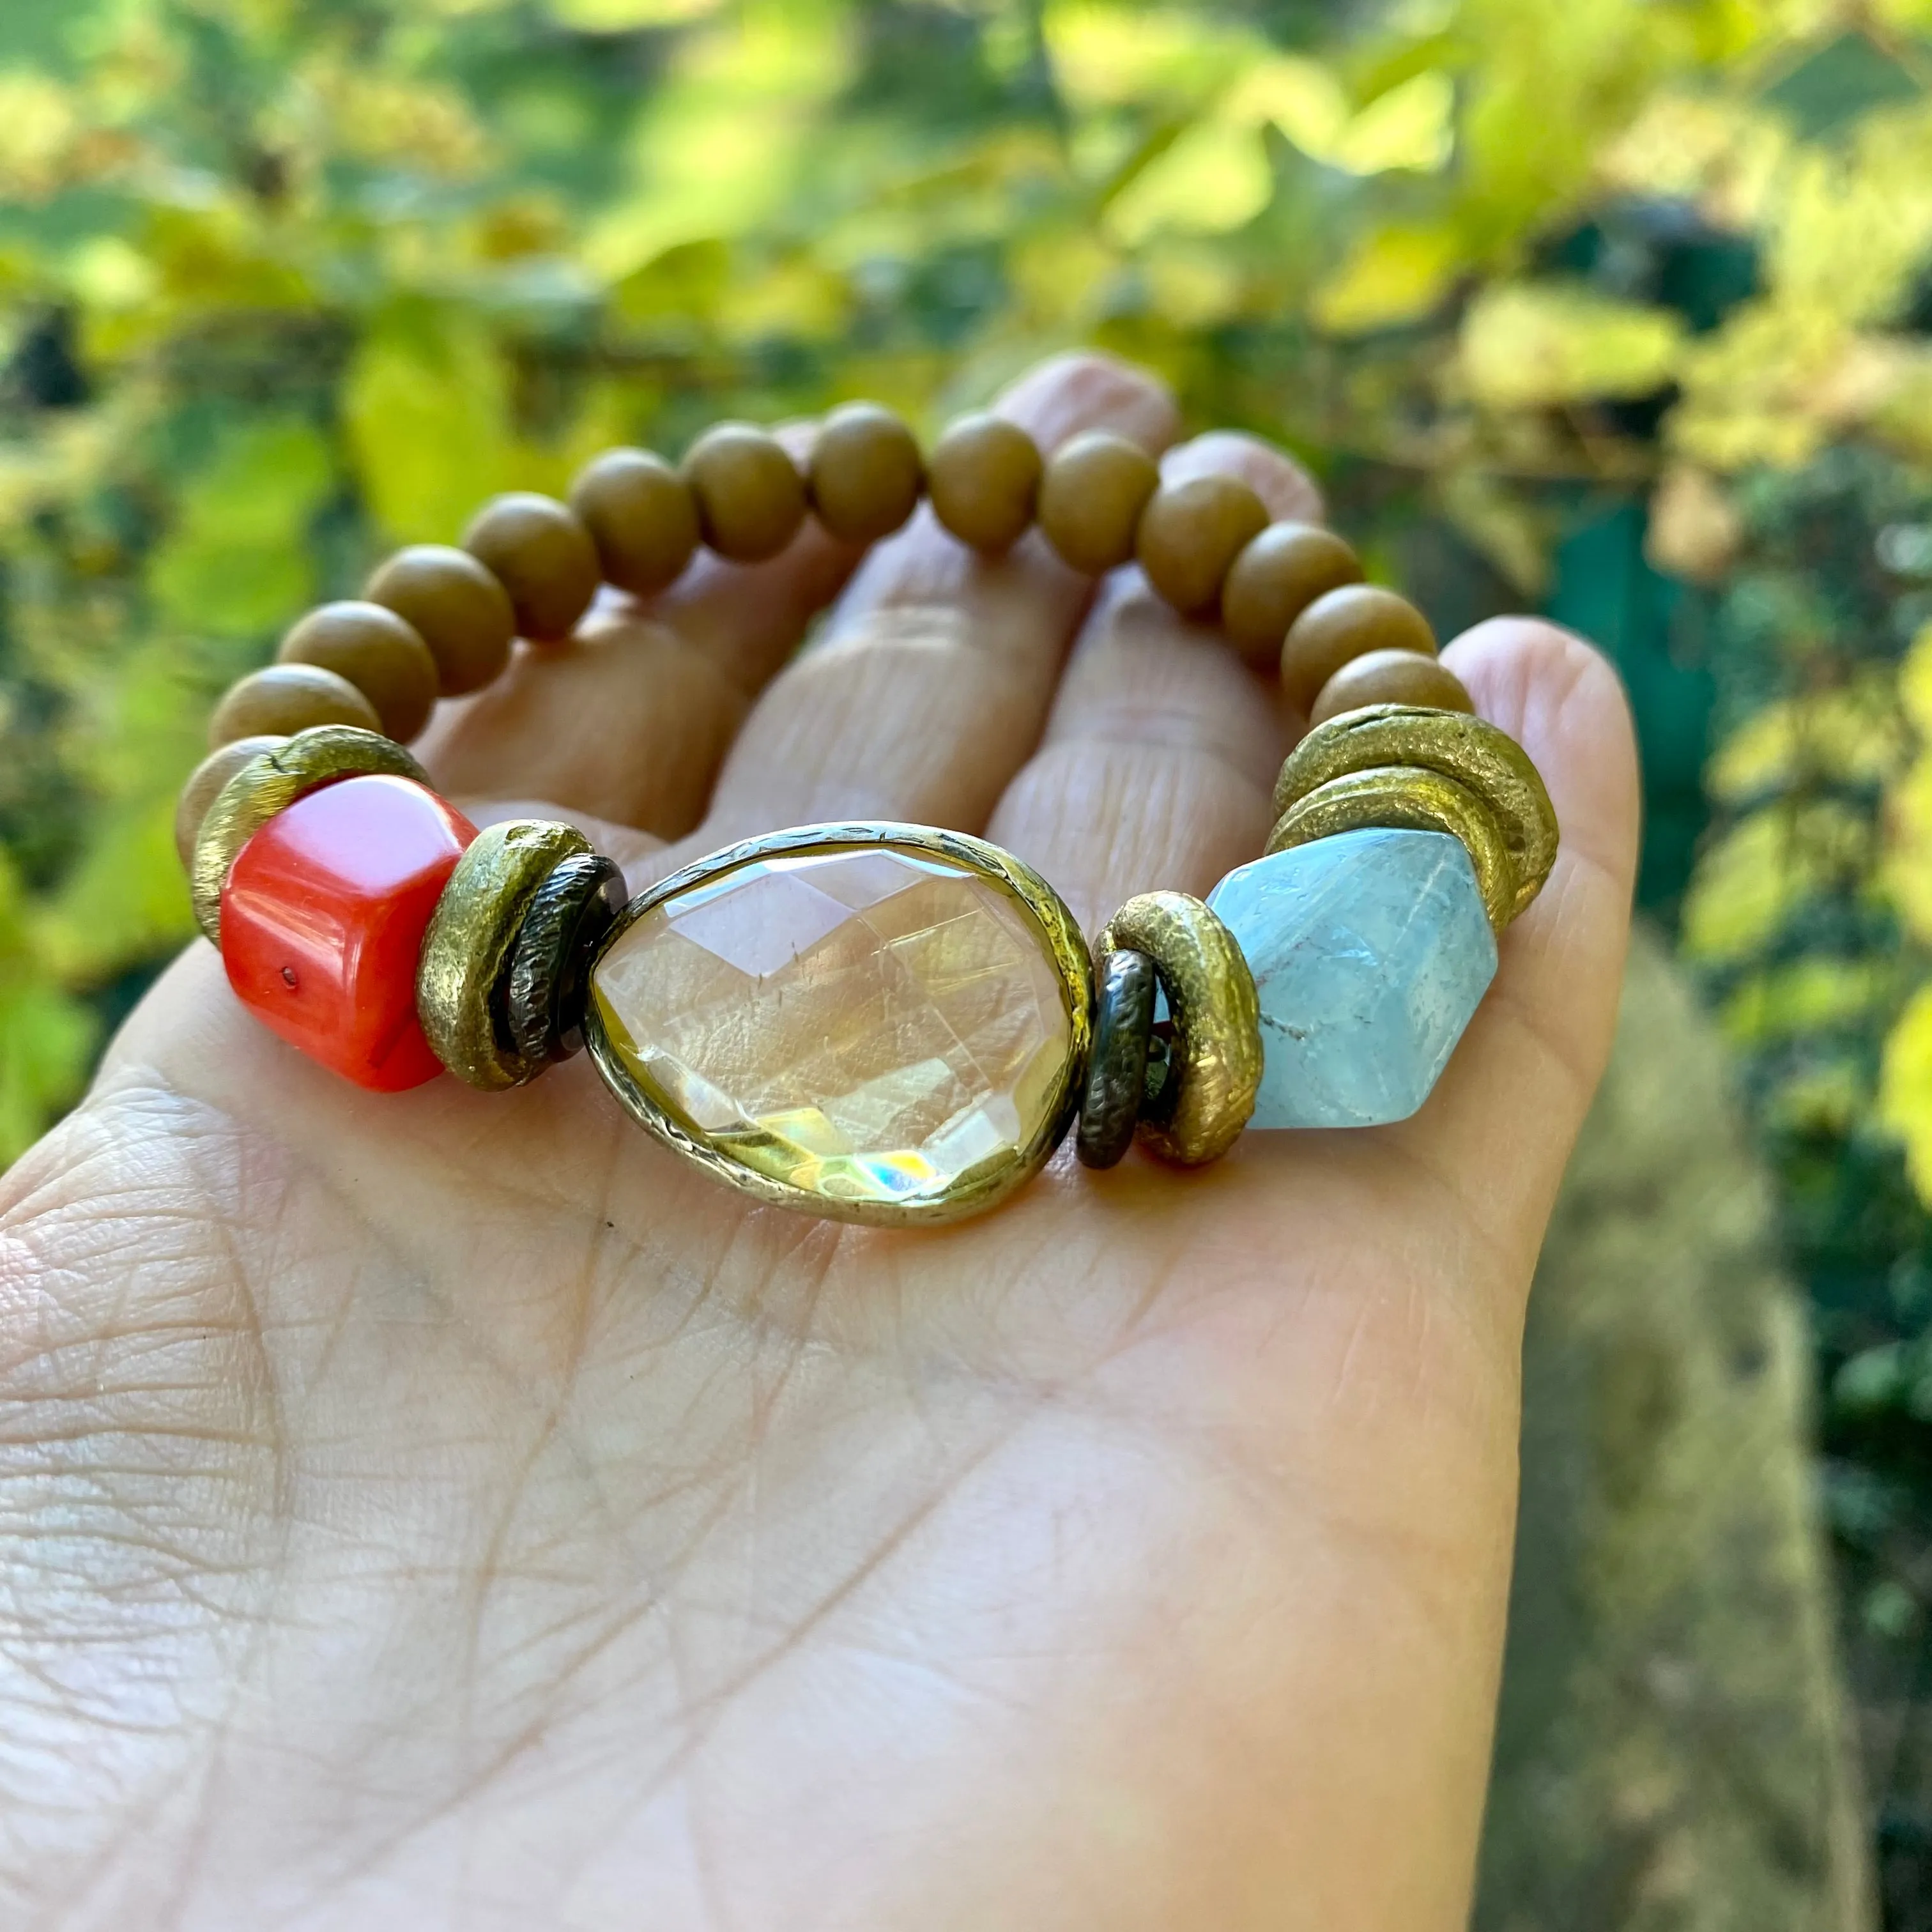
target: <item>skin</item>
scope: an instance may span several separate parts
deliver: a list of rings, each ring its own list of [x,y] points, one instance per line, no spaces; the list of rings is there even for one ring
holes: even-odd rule
[[[758,1208],[691,1171],[628,1124],[582,1058],[515,1094],[359,1093],[302,1059],[248,1018],[197,942],[128,1022],[86,1103],[0,1181],[0,1921],[31,1928],[702,1929],[712,1932],[1293,1928],[1444,1932],[1465,1921],[1492,1720],[1516,1499],[1520,1332],[1532,1266],[1566,1155],[1609,1048],[1634,860],[1637,790],[1628,717],[1613,674],[1585,644],[1539,622],[1486,623],[1448,652],[1482,712],[1527,746],[1561,818],[1562,855],[1435,1096],[1412,1121],[1358,1133],[1250,1136],[1213,1168],[1080,1171],[1069,1150],[1000,1212],[938,1232],[856,1230]],[[654,605],[607,607],[572,646],[523,655],[495,688],[442,712],[428,746],[440,782],[484,816],[563,808],[628,866],[634,887],[728,838],[794,823],[871,815],[984,831],[1052,878],[1092,932],[1124,897],[1159,885],[1201,892],[1262,846],[1272,776],[1297,724],[1216,638],[1166,613],[1130,570],[1093,591],[1030,538],[1003,562],[976,561],[922,520],[863,563],[812,530],[767,566],[702,565]],[[1169,478],[1232,469],[1284,518],[1317,512],[1313,487],[1279,453],[1226,434],[1176,447],[1173,405],[1144,375],[1083,358],[1034,370],[1001,405],[1046,444],[1104,427],[1163,450]],[[844,587],[830,625],[788,664],[809,614]]]

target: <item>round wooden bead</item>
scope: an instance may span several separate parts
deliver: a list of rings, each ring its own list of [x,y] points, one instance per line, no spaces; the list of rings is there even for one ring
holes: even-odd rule
[[[734,561],[754,563],[776,556],[789,544],[806,517],[806,486],[791,457],[773,436],[750,424],[727,422],[716,425],[699,438],[686,454],[682,472],[693,496],[704,542],[718,554]]]
[[[1310,714],[1310,724],[1318,724],[1343,712],[1379,704],[1396,703],[1472,714],[1474,703],[1460,680],[1438,659],[1407,650],[1372,650],[1345,664],[1322,686]]]
[[[1203,614],[1215,607],[1229,570],[1238,554],[1268,523],[1268,512],[1256,492],[1235,477],[1207,475],[1159,488],[1149,501],[1137,526],[1136,556],[1154,588],[1177,610],[1188,615]]]
[[[682,573],[700,540],[698,515],[690,489],[670,466],[652,452],[628,448],[607,451],[585,467],[572,485],[569,502],[593,538],[604,580],[637,596],[650,596],[670,585]]]
[[[917,506],[925,478],[922,458],[910,431],[898,415],[877,404],[862,401],[842,405],[826,417],[812,449],[806,480],[812,509],[821,526],[837,538],[856,544],[875,542],[901,527]]]
[[[317,664],[349,680],[375,706],[385,735],[400,743],[412,740],[428,722],[438,692],[436,662],[424,640],[404,619],[386,607],[370,602],[346,600],[322,605],[298,621],[283,640],[277,655],[280,662]]]
[[[202,760],[186,781],[179,795],[174,822],[176,848],[184,871],[192,871],[196,842],[208,810],[230,778],[260,753],[274,749],[286,741],[282,736],[260,735],[236,739],[217,748]]]
[[[208,743],[214,748],[244,736],[286,736],[316,725],[352,724],[370,731],[381,731],[381,721],[375,707],[364,694],[340,674],[316,664],[278,663],[248,674],[230,688],[214,709],[208,727]]]
[[[464,534],[464,547],[496,574],[509,597],[519,634],[536,643],[558,643],[567,639],[593,600],[599,581],[599,562],[592,537],[576,513],[564,504],[536,493],[518,492],[499,496],[483,506]]]
[[[432,653],[442,694],[455,696],[484,688],[500,674],[508,660],[517,621],[508,593],[495,574],[468,551],[444,545],[414,545],[399,551],[378,568],[364,587],[365,598],[396,613],[414,628]]]
[[[1025,533],[1033,519],[1042,472],[1042,458],[1032,438],[1016,424],[988,413],[959,418],[944,432],[928,459],[927,490],[935,514],[943,526],[962,542],[985,554],[1001,554]]]
[[[1422,613],[1405,598],[1381,587],[1355,584],[1328,592],[1308,606],[1292,625],[1281,646],[1280,674],[1282,691],[1291,706],[1305,713],[1310,710],[1323,686],[1344,664],[1372,651],[1401,650],[1433,657],[1437,646],[1432,630]]]
[[[1319,525],[1286,521],[1270,525],[1246,545],[1230,568],[1221,593],[1222,624],[1230,642],[1241,655],[1258,664],[1274,664],[1288,628],[1312,601],[1330,590],[1361,580],[1364,573],[1355,552],[1335,533]]]
[[[1104,432],[1088,432],[1071,438],[1047,460],[1040,487],[1037,516],[1042,531],[1060,556],[1075,570],[1094,576],[1130,561],[1135,553],[1136,532],[1142,512],[1159,485],[1159,466],[1142,448],[1125,438]]]
[[[1152,960],[1144,953],[1125,948],[1108,955],[1100,964],[1096,986],[1094,1040],[1076,1132],[1076,1153],[1083,1166],[1097,1169],[1111,1168],[1123,1158],[1132,1143],[1145,1092],[1154,1006],[1156,975]]]

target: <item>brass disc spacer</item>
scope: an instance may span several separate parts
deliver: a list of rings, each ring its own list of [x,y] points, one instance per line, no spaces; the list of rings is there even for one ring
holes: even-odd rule
[[[1101,957],[1125,947],[1148,955],[1168,998],[1173,1028],[1168,1074],[1156,1106],[1141,1118],[1139,1134],[1158,1154],[1184,1165],[1200,1165],[1218,1157],[1234,1142],[1252,1112],[1263,1066],[1258,998],[1251,971],[1238,943],[1223,922],[1202,902],[1184,894],[1162,890],[1132,898],[1116,912],[1100,938],[1097,950]]]
[[[191,900],[196,921],[206,938],[219,946],[220,895],[233,862],[248,840],[270,819],[304,794],[340,778],[362,776],[395,776],[428,786],[428,775],[407,750],[380,734],[358,727],[331,724],[314,727],[293,734],[284,743],[255,758],[235,773],[210,805],[196,840],[190,878]]]
[[[1440,772],[1466,788],[1492,814],[1507,848],[1516,881],[1511,916],[1523,911],[1539,892],[1557,854],[1558,828],[1546,790],[1528,754],[1498,728],[1472,716],[1414,706],[1388,704],[1342,712],[1310,731],[1284,763],[1275,788],[1274,808],[1281,814],[1318,788],[1352,773],[1377,767],[1418,766]]]
[[[1498,934],[1515,916],[1518,880],[1504,835],[1490,809],[1468,788],[1438,771],[1416,766],[1376,766],[1330,780],[1296,800],[1280,818],[1264,848],[1270,855],[1338,833],[1372,827],[1437,831],[1456,837],[1468,852],[1491,926]]]
[[[548,1055],[529,1056],[518,1052],[498,1027],[495,995],[506,974],[525,914],[539,886],[562,860],[592,852],[590,844],[574,826],[554,821],[516,819],[494,824],[479,832],[453,871],[435,907],[419,955],[416,982],[417,1013],[430,1046],[447,1069],[475,1088],[495,1091],[526,1083],[552,1064]]]

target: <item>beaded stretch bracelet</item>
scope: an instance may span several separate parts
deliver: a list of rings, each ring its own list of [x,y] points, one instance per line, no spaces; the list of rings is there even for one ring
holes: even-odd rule
[[[1045,460],[1024,431],[986,415],[955,423],[924,461],[904,424],[874,404],[834,411],[802,470],[770,435],[735,424],[708,432],[676,470],[644,452],[611,451],[586,469],[566,503],[520,494],[486,505],[458,548],[412,547],[378,569],[362,599],[322,606],[288,633],[275,664],[238,681],[214,713],[211,753],[184,788],[176,830],[199,920],[244,1004],[284,1039],[366,1088],[399,1091],[447,1070],[485,1090],[520,1086],[586,1045],[612,1093],[652,1134],[723,1180],[768,1202],[842,1220],[892,1226],[952,1220],[991,1207],[1035,1172],[1071,1129],[1087,1166],[1112,1166],[1135,1140],[1184,1166],[1217,1158],[1246,1128],[1370,1125],[1405,1118],[1425,1100],[1496,972],[1497,936],[1536,896],[1555,859],[1558,828],[1540,776],[1520,746],[1478,718],[1414,606],[1366,583],[1353,552],[1318,526],[1274,523],[1245,484],[1217,476],[1167,486],[1138,446],[1104,434],[1078,436]],[[809,514],[848,542],[872,542],[901,526],[924,495],[945,529],[982,554],[1004,552],[1034,524],[1070,566],[1094,574],[1133,560],[1178,610],[1220,623],[1244,656],[1277,658],[1286,695],[1313,725],[1281,768],[1268,848],[1200,900],[1166,891],[1132,898],[1107,923],[1094,956],[1053,887],[1010,853],[963,833],[884,822],[796,827],[743,842],[700,860],[626,903],[619,871],[568,825],[525,819],[477,830],[435,794],[404,743],[425,724],[436,698],[477,690],[501,670],[518,635],[537,646],[568,639],[603,583],[647,596],[674,581],[700,544],[737,562],[777,555]]]

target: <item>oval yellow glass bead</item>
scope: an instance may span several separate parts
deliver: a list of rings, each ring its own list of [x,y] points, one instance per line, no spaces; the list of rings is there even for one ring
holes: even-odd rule
[[[1253,1112],[1263,1064],[1258,998],[1252,976],[1237,941],[1222,921],[1202,902],[1184,893],[1156,891],[1129,899],[1111,919],[1098,944],[1101,956],[1126,947],[1150,957],[1169,1004],[1173,1030],[1166,1082],[1156,1104],[1143,1111],[1138,1132],[1157,1154],[1183,1165],[1198,1165],[1215,1160],[1232,1144]]]
[[[1077,922],[1046,882],[1015,858],[982,840],[922,826],[882,824],[806,827],[748,841],[700,861],[632,903],[592,964],[586,1040],[605,1081],[640,1125],[717,1178],[767,1202],[842,1220],[893,1226],[950,1220],[989,1208],[1034,1173],[1064,1135],[1078,1104],[1091,1036],[1092,966]]]

